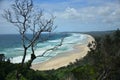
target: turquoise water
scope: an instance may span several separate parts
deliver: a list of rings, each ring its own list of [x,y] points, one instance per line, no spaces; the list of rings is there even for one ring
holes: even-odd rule
[[[38,43],[36,48],[35,53],[37,56],[42,54],[45,50],[49,49],[60,43],[62,38],[65,37],[63,43],[63,45],[58,48],[58,49],[54,51],[50,51],[45,54],[44,57],[40,57],[35,60],[34,59],[34,63],[38,63],[43,62],[50,59],[51,58],[61,53],[62,53],[73,50],[73,46],[77,44],[85,44],[87,39],[87,38],[84,34],[74,33],[53,33],[55,34],[51,34],[50,39],[49,37],[47,41]],[[16,63],[20,63],[22,59],[23,51],[23,49],[20,42],[21,42],[20,39],[19,35],[0,35],[0,53],[1,53],[5,54],[6,58],[10,58],[11,60],[11,62]],[[30,59],[30,55],[31,51],[29,49],[25,60],[26,61],[28,61]],[[42,35],[45,37],[46,37],[46,35]],[[30,36],[29,34],[28,36]]]

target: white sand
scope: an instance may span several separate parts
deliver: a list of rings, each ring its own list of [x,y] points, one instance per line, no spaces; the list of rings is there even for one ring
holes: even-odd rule
[[[85,55],[86,57],[87,52],[88,54],[89,48],[87,46],[89,42],[95,41],[93,40],[95,39],[91,36],[89,35],[85,35],[88,37],[87,44],[78,45],[74,46],[74,50],[69,52],[63,53],[56,56],[47,61],[41,63],[35,64],[33,64],[31,68],[35,70],[44,70],[57,69],[61,67],[69,65],[70,62],[74,62],[77,60],[75,59],[80,59],[84,57]]]

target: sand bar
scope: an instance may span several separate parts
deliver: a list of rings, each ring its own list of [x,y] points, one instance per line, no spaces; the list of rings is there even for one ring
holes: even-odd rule
[[[87,36],[87,43],[86,44],[76,45],[74,46],[74,50],[73,51],[69,51],[64,53],[59,54],[56,56],[47,61],[41,63],[33,64],[31,68],[35,70],[46,70],[57,69],[61,67],[69,65],[70,62],[74,62],[77,60],[75,59],[80,59],[84,57],[85,55],[86,57],[86,55],[89,50],[88,46],[87,48],[88,43],[94,41],[94,38],[92,36],[85,34],[83,34]]]

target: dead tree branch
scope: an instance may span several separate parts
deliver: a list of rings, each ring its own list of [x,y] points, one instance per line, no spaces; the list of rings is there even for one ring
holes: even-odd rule
[[[36,56],[37,57],[41,57],[45,55],[45,53],[47,53],[49,51],[53,51],[57,49],[59,49],[57,48],[63,45],[64,38],[62,38],[60,44],[57,45],[52,48],[48,49],[45,51],[44,51],[42,55]]]

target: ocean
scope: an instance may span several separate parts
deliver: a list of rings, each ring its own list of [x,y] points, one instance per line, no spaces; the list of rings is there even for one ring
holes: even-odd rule
[[[55,56],[62,53],[73,50],[73,46],[75,46],[77,44],[86,44],[87,37],[86,36],[86,35],[78,33],[53,33],[48,36],[48,34],[42,34],[42,37],[46,38],[47,36],[47,40],[38,43],[35,49],[35,54],[36,56],[40,55],[46,50],[51,48],[60,43],[62,38],[64,37],[63,45],[61,46],[57,49],[56,50],[47,52],[43,57],[39,57],[36,59],[35,59],[33,63],[40,63],[50,59]],[[22,60],[23,53],[23,49],[21,43],[20,35],[16,34],[3,34],[5,35],[0,35],[0,54],[5,54],[6,59],[10,59],[12,63],[20,63]],[[25,61],[28,61],[30,58],[31,51],[29,48],[27,54]],[[28,33],[28,37],[31,37],[30,33],[29,35]]]

